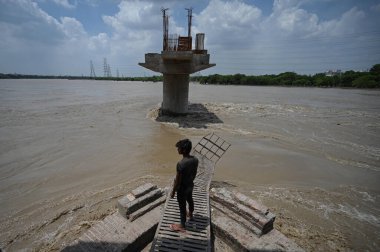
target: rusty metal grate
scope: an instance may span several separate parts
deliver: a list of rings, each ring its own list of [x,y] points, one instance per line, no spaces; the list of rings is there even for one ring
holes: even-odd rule
[[[204,192],[194,190],[193,197],[195,206],[194,219],[187,222],[186,233],[173,232],[169,227],[170,224],[180,222],[178,204],[176,198],[170,199],[167,203],[163,216],[161,220],[159,230],[156,236],[154,247],[152,246],[151,251],[209,251],[209,229],[210,223],[209,219],[208,200],[205,199]]]
[[[227,142],[215,134],[214,133],[210,133],[202,138],[199,142],[194,148],[193,152],[196,152],[212,161],[216,164],[226,151],[227,151],[231,144]]]
[[[211,223],[210,214],[209,189],[214,170],[215,164],[225,152],[229,148],[230,144],[214,134],[209,134],[201,139],[193,150],[193,155],[197,156],[199,160],[199,165],[197,175],[194,181],[193,199],[194,201],[194,219],[187,222],[186,227],[186,233],[175,232],[170,229],[169,225],[173,223],[180,223],[180,217],[179,209],[176,197],[172,198],[168,195],[165,205],[164,211],[156,232],[151,248],[150,252],[165,251],[163,252],[182,251],[193,251],[197,252],[204,251],[211,251],[210,226]],[[216,148],[223,152],[214,151]],[[208,153],[212,153],[212,157],[208,156]],[[209,143],[216,147],[211,147]],[[218,157],[216,161],[214,157]]]

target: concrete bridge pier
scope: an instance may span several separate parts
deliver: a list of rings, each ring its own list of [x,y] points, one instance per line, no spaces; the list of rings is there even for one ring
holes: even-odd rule
[[[179,115],[188,113],[189,75],[196,72],[215,66],[215,64],[210,64],[209,61],[210,56],[206,50],[192,50],[188,51],[162,51],[161,54],[155,53],[149,53],[145,54],[145,63],[139,63],[139,65],[156,72],[163,74],[163,100],[161,110],[162,114],[173,115]]]
[[[161,110],[163,114],[172,114],[176,115],[185,114],[188,112],[188,103],[189,81],[189,74],[163,74],[163,100]]]
[[[188,11],[188,33],[186,37],[173,34],[169,35],[169,17],[167,14],[167,9],[162,8],[163,20],[163,49],[160,54],[158,53],[149,53],[145,54],[145,63],[139,63],[139,65],[155,72],[162,73],[163,75],[163,100],[161,110],[161,114],[174,115],[179,115],[188,113],[189,75],[196,72],[215,66],[215,64],[210,64],[209,62],[210,56],[204,48],[205,33],[196,33],[195,50],[192,50],[191,24],[192,20],[192,8],[185,9]]]

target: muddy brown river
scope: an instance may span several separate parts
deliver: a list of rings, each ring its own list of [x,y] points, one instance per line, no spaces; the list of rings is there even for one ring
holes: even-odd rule
[[[275,227],[308,251],[380,251],[380,90],[264,87],[226,86],[207,86],[191,83],[189,96],[193,113],[185,117],[155,119],[162,96],[162,83],[67,80],[0,80],[0,248],[10,251],[49,251],[62,249],[98,220],[115,211],[115,201],[133,188],[147,181],[163,186],[170,185],[179,157],[173,144],[181,138],[190,138],[194,144],[206,134],[214,132],[232,144],[230,148],[217,165],[214,177],[214,186],[225,186],[242,192],[266,205],[277,215]]]

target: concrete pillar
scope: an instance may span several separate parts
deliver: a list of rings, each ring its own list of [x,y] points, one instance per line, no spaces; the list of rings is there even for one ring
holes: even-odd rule
[[[163,100],[161,110],[163,114],[177,115],[186,114],[188,111],[188,103],[189,81],[189,74],[163,74]]]
[[[145,54],[145,63],[139,63],[139,65],[156,72],[163,74],[163,100],[161,108],[162,114],[171,115],[183,115],[188,113],[188,109],[189,75],[196,72],[215,66],[215,64],[210,64],[209,61],[210,56],[207,52],[207,50],[202,50],[203,46],[197,45],[199,50],[191,51],[164,51],[160,54],[156,53],[149,53]],[[202,36],[198,36],[198,40],[202,40]]]

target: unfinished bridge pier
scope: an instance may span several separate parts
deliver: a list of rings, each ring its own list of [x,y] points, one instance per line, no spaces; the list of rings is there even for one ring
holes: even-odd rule
[[[168,33],[168,20],[167,9],[162,9],[163,17],[163,49],[161,53],[149,53],[145,54],[145,63],[139,63],[139,65],[155,72],[163,73],[163,101],[161,107],[161,113],[169,115],[182,115],[188,113],[189,76],[190,74],[215,66],[215,64],[210,64],[209,61],[210,56],[204,48],[204,33],[200,33],[196,34],[195,44],[195,48],[193,51],[191,32],[191,23],[192,13],[191,9],[188,9],[188,35],[186,37]]]

